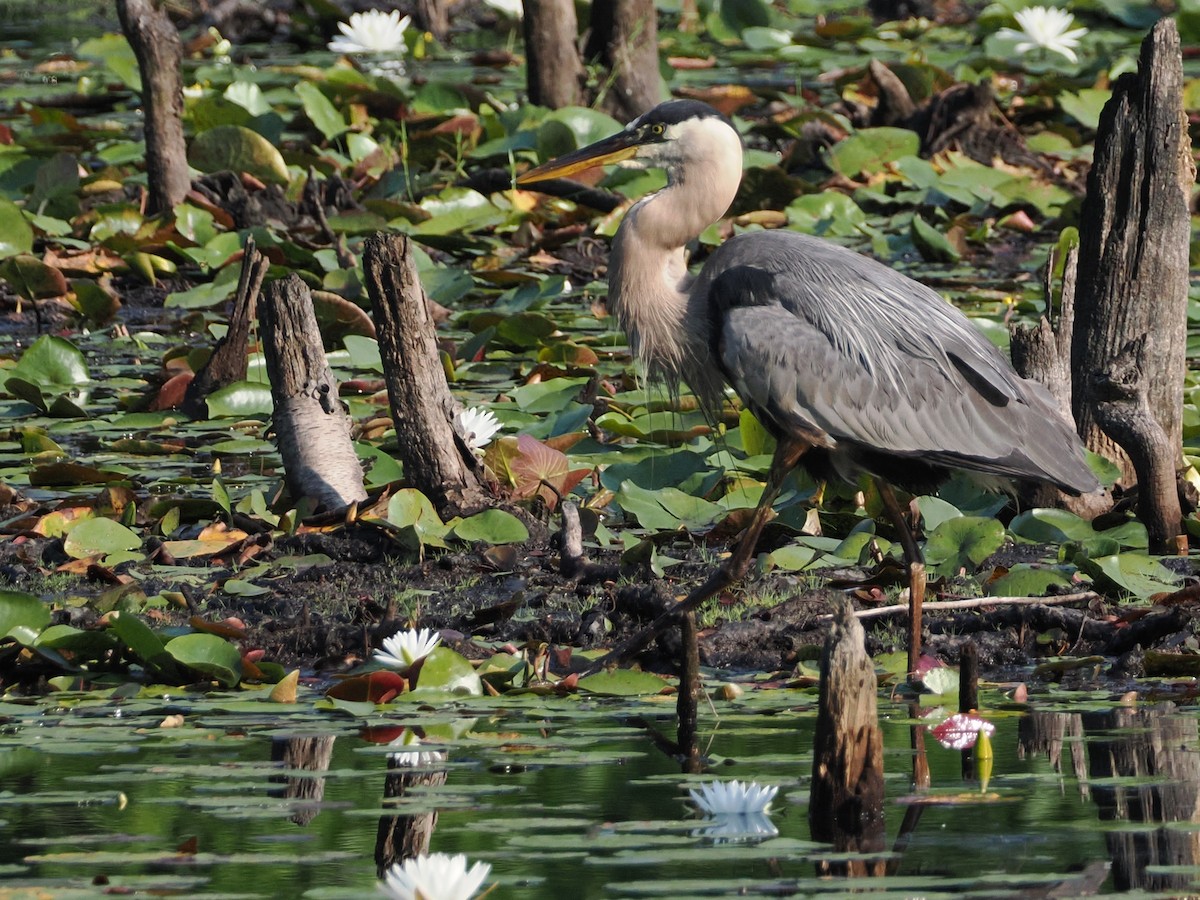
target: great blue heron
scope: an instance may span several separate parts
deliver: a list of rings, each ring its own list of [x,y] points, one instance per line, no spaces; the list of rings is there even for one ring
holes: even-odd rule
[[[667,186],[638,200],[628,210],[614,238],[609,263],[609,304],[648,372],[687,382],[708,411],[718,408],[727,382],[778,443],[762,499],[734,554],[678,608],[687,609],[742,577],[785,477],[798,462],[823,475],[831,471],[851,479],[864,472],[874,476],[883,503],[899,534],[910,571],[911,654],[919,647],[924,572],[919,550],[889,483],[925,490],[954,470],[1003,479],[1049,483],[1073,495],[1101,487],[1085,461],[1078,436],[1042,386],[1017,375],[1003,355],[954,307],[931,289],[874,260],[824,240],[789,231],[756,232],[733,237],[714,251],[696,276],[688,270],[685,245],[725,214],[740,187],[743,143],[730,120],[705,103],[672,99],[642,115],[617,134],[527,171],[517,181],[524,185],[606,164],[666,170]]]

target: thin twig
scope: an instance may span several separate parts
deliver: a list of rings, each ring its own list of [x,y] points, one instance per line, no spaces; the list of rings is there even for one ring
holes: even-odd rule
[[[988,606],[1055,605],[1061,605],[1078,602],[1089,602],[1102,598],[1097,592],[1085,591],[1079,593],[1045,597],[985,597],[951,601],[937,601],[924,603],[924,610],[940,611],[977,608]],[[892,605],[855,611],[854,616],[861,619],[897,614],[908,614],[909,608],[907,604]],[[817,617],[817,621],[824,621],[833,619],[833,614],[824,614]]]

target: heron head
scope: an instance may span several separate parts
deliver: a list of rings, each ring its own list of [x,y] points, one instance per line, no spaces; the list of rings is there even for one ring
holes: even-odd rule
[[[731,121],[708,104],[693,100],[670,100],[655,107],[632,121],[620,132],[531,169],[518,177],[517,184],[523,185],[569,175],[602,165],[614,164],[632,168],[663,168],[670,172],[681,168],[693,160],[700,160],[717,152],[721,158],[716,161],[719,166],[731,157],[736,157],[736,174],[741,177],[741,146],[738,134]]]

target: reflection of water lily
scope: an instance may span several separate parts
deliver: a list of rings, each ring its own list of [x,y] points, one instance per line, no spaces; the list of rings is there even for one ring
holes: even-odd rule
[[[704,821],[703,826],[694,830],[693,835],[710,839],[717,843],[742,841],[757,838],[767,838],[777,836],[778,830],[765,811],[740,814],[721,814]]]
[[[488,863],[477,862],[467,871],[467,858],[464,854],[452,855],[439,853],[430,855],[421,855],[390,867],[385,874],[383,882],[379,886],[381,892],[396,900],[467,900],[474,895],[491,871],[491,867]]]
[[[448,755],[443,751],[414,749],[420,747],[422,742],[419,736],[411,729],[405,729],[404,733],[390,743],[388,747],[405,748],[413,748],[389,753],[388,758],[393,765],[404,767],[417,767],[436,766],[446,761]]]
[[[419,631],[412,629],[397,633],[383,641],[383,649],[375,651],[375,660],[387,666],[402,670],[408,668],[431,653],[440,644],[440,635],[424,627]]]
[[[995,725],[979,717],[957,712],[932,729],[932,733],[942,746],[948,749],[964,750],[974,747],[980,735],[989,736],[995,731]]]
[[[401,17],[396,9],[387,14],[377,9],[351,15],[348,23],[344,22],[337,25],[342,34],[329,42],[328,49],[334,52],[346,54],[371,53],[391,53],[405,50],[404,33],[411,20],[409,16]]]
[[[463,409],[458,415],[458,423],[468,445],[473,450],[481,450],[486,447],[493,437],[501,428],[500,422],[491,411],[478,407]]]
[[[1019,53],[1024,54],[1036,49],[1040,49],[1062,55],[1072,62],[1077,62],[1076,46],[1089,29],[1081,28],[1069,30],[1074,21],[1074,16],[1066,11],[1050,7],[1037,6],[1017,11],[1015,17],[1021,30],[1002,28],[996,33],[999,38],[1018,41],[1014,49]]]
[[[691,799],[700,811],[710,816],[725,815],[751,815],[764,814],[769,811],[770,805],[779,790],[776,786],[761,786],[754,782],[743,783],[737,780],[726,782],[715,781],[704,784],[698,789],[688,789]]]

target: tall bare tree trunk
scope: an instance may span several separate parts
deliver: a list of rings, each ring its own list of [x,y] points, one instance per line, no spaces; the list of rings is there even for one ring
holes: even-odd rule
[[[1174,471],[1182,461],[1181,434],[1190,230],[1188,198],[1195,174],[1182,102],[1182,64],[1178,32],[1173,19],[1163,18],[1143,42],[1137,74],[1122,75],[1103,111],[1082,213],[1078,287],[1072,351],[1073,410],[1087,447],[1121,463],[1126,486],[1148,472]],[[1140,486],[1140,514],[1153,534],[1168,538],[1179,533],[1179,506],[1173,483],[1165,496],[1161,479]]]
[[[182,121],[183,103],[182,82],[180,68],[183,50],[180,37],[162,5],[152,0],[117,0],[117,10],[123,31],[137,58],[141,77],[149,193],[146,213],[154,215],[170,212],[186,195],[190,187]]]
[[[573,0],[524,0],[524,35],[527,59],[527,91],[531,103],[554,108],[584,104],[586,76],[577,45],[578,23]]]
[[[610,72],[611,83],[601,89],[600,105],[616,118],[623,121],[631,120],[663,100],[657,41],[657,12],[653,0],[593,0],[590,38],[585,52],[588,59],[597,60]]]
[[[489,496],[481,477],[481,468],[473,452],[454,428],[455,406],[436,345],[434,327],[406,236],[378,233],[364,243],[364,272],[376,327],[387,389],[406,481],[426,495],[443,518],[474,512],[489,505]]]

